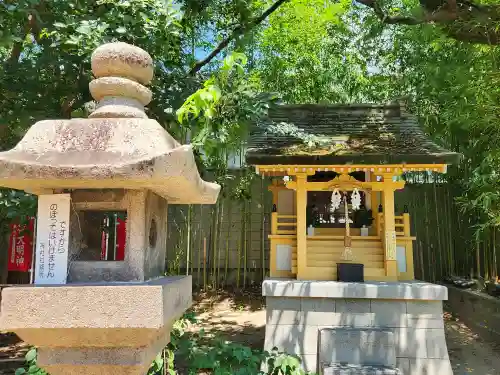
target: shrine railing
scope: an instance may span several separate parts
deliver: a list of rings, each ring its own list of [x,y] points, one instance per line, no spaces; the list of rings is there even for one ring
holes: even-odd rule
[[[289,215],[279,214],[276,212],[271,213],[271,235],[296,235],[297,219],[296,215]],[[410,216],[407,212],[403,214],[395,217],[395,225],[396,235],[399,237],[410,237]],[[376,227],[376,235],[381,236],[384,230],[384,222],[383,213],[378,213],[374,224]]]
[[[397,236],[406,237],[411,237],[410,230],[410,215],[407,213],[402,214],[404,215],[395,216],[395,230]],[[380,237],[384,229],[384,222],[383,213],[378,213],[378,217],[376,221],[377,229],[377,233]]]
[[[287,215],[279,214],[276,212],[271,213],[271,235],[296,235],[297,219],[296,215]]]

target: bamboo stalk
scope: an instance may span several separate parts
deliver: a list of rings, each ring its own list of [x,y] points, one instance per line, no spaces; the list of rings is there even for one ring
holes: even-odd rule
[[[218,216],[219,210],[220,200],[218,200],[215,205],[212,216],[211,240],[211,247],[210,251],[212,259],[212,270],[211,274],[212,282],[213,289],[217,289],[216,272],[216,263],[217,257],[216,259],[217,236],[217,230],[219,218]]]
[[[492,277],[495,277],[493,278],[498,279],[498,270],[497,259],[497,255],[496,250],[497,252],[496,241],[496,234],[497,228],[495,227],[493,227],[492,234],[493,254],[493,260],[492,258],[493,266],[493,272]]]
[[[480,251],[479,241],[476,238],[476,259],[477,275],[476,273],[478,280],[481,276]]]
[[[489,244],[488,237],[486,232],[483,232],[483,234],[484,240],[482,241],[483,253],[484,261],[483,259],[484,265],[484,278],[485,280],[489,280],[490,271],[489,266],[490,268],[489,253]],[[490,231],[487,228],[488,232]]]
[[[261,181],[261,240],[260,247],[261,247],[260,258],[261,262],[262,281],[264,281],[266,275],[265,256],[265,228],[266,208],[264,192],[264,178],[262,178]]]
[[[200,209],[199,224],[199,244],[198,248],[197,267],[197,279],[198,285],[200,285],[201,275],[201,259],[202,249],[203,229],[203,221],[204,223],[203,216],[203,204]]]
[[[194,276],[194,267],[195,257],[194,259],[195,250],[196,244],[195,246],[196,239],[197,233],[198,235],[198,230],[197,226],[194,225],[194,223],[193,219],[191,220],[192,232],[191,250],[190,261],[190,270],[189,274]],[[197,207],[193,206],[193,217],[196,217],[196,208]]]
[[[449,264],[450,266],[449,270],[449,274],[452,275],[456,274],[456,268],[453,250],[454,249],[453,242],[452,231],[452,227],[450,218],[457,216],[452,216],[452,207],[453,203],[450,197],[450,187],[448,184],[445,193],[446,213],[448,226],[447,230],[448,234],[448,241],[447,239],[448,244]],[[460,233],[455,233],[458,234]]]
[[[429,244],[429,227],[428,223],[429,219],[430,218],[426,217],[425,222],[425,235],[424,248],[427,248],[427,262],[426,262],[429,266],[428,272],[429,276],[429,281],[433,281],[435,280],[435,276],[433,272],[432,265],[431,255],[432,253],[431,248],[432,244]],[[429,212],[428,209],[428,201],[426,187],[423,188],[424,192],[424,212]]]
[[[245,217],[243,214],[241,218],[240,237],[238,242],[237,261],[237,265],[236,286],[238,290],[240,287],[240,281],[241,261],[242,249],[243,243],[243,239],[245,228]]]
[[[218,288],[220,275],[220,271],[221,251],[220,241],[221,235],[222,224],[224,217],[224,205],[222,201],[221,200],[220,207],[220,217],[218,221],[217,230],[217,262],[215,279],[215,283],[216,289]]]
[[[187,225],[186,246],[186,275],[189,275],[189,271],[191,262],[190,263],[191,251],[191,246],[192,226],[191,228],[192,220],[192,205],[188,205]]]
[[[438,267],[439,275],[439,279],[442,279],[443,273],[443,268],[442,249],[443,251],[441,244],[441,229],[439,217],[438,203],[437,190],[436,183],[437,182],[433,181],[432,186],[433,186],[434,200],[435,217],[436,225],[437,237],[436,235],[438,242],[438,247],[437,251],[439,260],[439,269]]]
[[[245,228],[244,232],[244,236],[243,251],[244,251],[243,258],[243,288],[246,288],[247,273],[247,269],[248,247],[248,243],[247,239],[249,223],[248,220],[249,213],[248,212],[248,202],[249,201],[245,200],[244,207]],[[251,225],[250,223],[250,227],[251,229]]]
[[[203,237],[203,290],[206,291],[207,287],[207,244],[206,237]]]
[[[229,261],[230,247],[230,236],[232,224],[232,201],[229,197],[228,204],[228,221],[226,235],[226,248],[225,255],[224,276],[224,286],[228,285],[227,284],[228,276]]]

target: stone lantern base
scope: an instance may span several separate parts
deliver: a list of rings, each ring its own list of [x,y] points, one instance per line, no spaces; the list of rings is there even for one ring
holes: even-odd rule
[[[0,325],[3,329],[15,332],[19,337],[28,343],[38,347],[38,364],[52,375],[101,374],[126,375],[131,374],[144,375],[156,356],[169,341],[170,333],[173,324],[192,303],[192,283],[190,275],[185,277],[166,277],[142,283],[76,284],[58,286],[44,286],[14,287],[3,290],[2,295]]]

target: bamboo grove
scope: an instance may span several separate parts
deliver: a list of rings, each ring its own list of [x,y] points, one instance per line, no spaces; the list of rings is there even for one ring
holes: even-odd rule
[[[259,284],[269,271],[269,245],[267,237],[270,231],[271,196],[267,188],[270,180],[257,178],[252,183],[252,199],[239,200],[229,197],[220,200],[217,208],[201,207],[195,211],[193,207],[181,206],[172,207],[170,212],[168,250],[167,260],[170,265],[168,272],[172,274],[191,274],[196,284],[203,289],[209,288],[232,287],[240,289]],[[496,230],[477,231],[478,217],[462,211],[457,203],[458,191],[440,175],[421,174],[406,176],[407,186],[396,194],[396,212],[401,213],[407,208],[412,218],[411,231],[417,238],[414,245],[416,279],[439,282],[449,275],[466,276],[485,280],[496,277],[500,271],[498,261],[500,233]],[[215,211],[219,212],[218,219],[213,221]]]

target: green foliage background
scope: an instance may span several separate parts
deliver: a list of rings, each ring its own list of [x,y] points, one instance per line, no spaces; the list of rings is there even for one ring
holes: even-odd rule
[[[459,190],[458,202],[465,211],[474,215],[479,232],[500,225],[499,191],[500,143],[498,119],[499,87],[498,47],[494,44],[462,42],[449,37],[449,26],[442,23],[410,25],[387,24],[366,4],[344,0],[282,0],[279,7],[260,23],[253,22],[276,1],[268,0],[175,0],[10,0],[0,2],[0,149],[7,149],[16,144],[31,124],[40,119],[82,117],[93,107],[87,88],[91,77],[89,58],[93,49],[103,42],[119,40],[139,45],[150,53],[155,61],[154,97],[147,114],[156,119],[180,141],[193,143],[202,169],[211,173],[221,183],[232,177],[228,169],[228,156],[240,150],[248,133],[248,126],[262,117],[268,105],[279,98],[288,103],[328,103],[381,102],[398,99],[406,103],[408,110],[418,115],[423,126],[437,142],[464,155],[463,162],[451,169],[447,177]],[[385,0],[377,2],[385,14],[420,17],[423,13],[422,3],[412,0]],[[226,47],[195,74],[189,74],[192,67],[237,29],[246,31],[229,40]],[[12,207],[10,194],[4,194],[2,207]],[[18,207],[32,207],[29,196],[24,204],[16,198]],[[495,1],[480,2],[480,6],[496,6]]]

